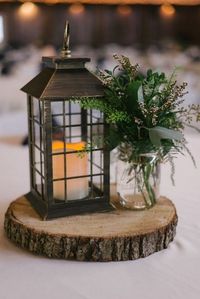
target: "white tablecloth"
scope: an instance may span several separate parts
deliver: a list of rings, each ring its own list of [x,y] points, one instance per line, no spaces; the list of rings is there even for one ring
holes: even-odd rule
[[[179,218],[177,233],[174,242],[170,244],[169,248],[143,259],[134,261],[101,263],[52,260],[34,255],[18,248],[5,237],[3,229],[4,214],[10,202],[19,196],[29,191],[28,156],[27,148],[0,144],[0,299],[7,299],[41,299],[45,298],[52,299],[130,299],[134,298],[143,299],[200,299],[200,135],[189,135],[189,145],[195,156],[198,168],[194,169],[191,160],[187,157],[179,157],[176,162],[176,188],[171,185],[168,166],[163,166],[162,172],[161,193],[172,199],[176,205]]]

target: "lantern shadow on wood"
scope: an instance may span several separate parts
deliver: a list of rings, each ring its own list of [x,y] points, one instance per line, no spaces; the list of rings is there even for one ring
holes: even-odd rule
[[[48,219],[89,212],[108,211],[112,209],[109,200],[110,196],[109,177],[109,169],[110,165],[109,156],[109,151],[106,147],[105,142],[100,142],[99,145],[89,146],[88,151],[84,151],[85,145],[93,145],[94,139],[98,140],[103,139],[107,132],[108,128],[104,121],[104,116],[99,111],[91,110],[86,110],[72,100],[73,97],[95,97],[102,101],[104,93],[101,81],[89,72],[85,67],[85,63],[91,60],[88,58],[81,58],[65,57],[64,55],[60,57],[43,57],[44,67],[41,73],[34,78],[21,89],[27,94],[28,107],[30,170],[31,191],[25,196],[43,219]]]

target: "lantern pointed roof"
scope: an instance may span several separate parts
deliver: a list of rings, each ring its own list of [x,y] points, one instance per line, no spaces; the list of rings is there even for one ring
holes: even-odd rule
[[[46,99],[57,100],[66,99],[72,97],[87,97],[85,96],[92,97],[100,97],[104,95],[103,86],[102,82],[93,74],[85,67],[85,63],[91,60],[88,58],[64,57],[43,57],[44,69],[40,73],[24,86],[21,90],[30,95],[39,99],[48,100]]]

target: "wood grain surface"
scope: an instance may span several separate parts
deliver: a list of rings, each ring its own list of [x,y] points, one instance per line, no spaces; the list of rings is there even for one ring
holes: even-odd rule
[[[132,260],[145,257],[157,251],[167,248],[168,244],[173,240],[175,235],[177,222],[177,216],[175,207],[171,201],[165,197],[161,197],[156,205],[152,209],[141,211],[134,211],[122,209],[117,209],[108,213],[101,213],[89,214],[78,216],[65,217],[43,222],[24,196],[22,196],[10,204],[5,216],[4,228],[8,238],[21,247],[27,249],[33,253],[46,256],[50,258],[75,259],[85,261],[109,261]]]

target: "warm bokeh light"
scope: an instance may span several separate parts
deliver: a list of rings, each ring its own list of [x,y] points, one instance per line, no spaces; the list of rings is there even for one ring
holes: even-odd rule
[[[48,3],[53,4],[60,3],[71,4],[79,2],[79,3],[86,4],[110,4],[114,5],[129,4],[150,4],[161,5],[167,2],[168,3],[174,5],[198,5],[200,4],[200,0],[32,0],[32,2]],[[0,2],[17,2],[14,0],[0,0]],[[27,0],[21,0],[22,2],[24,1],[25,2]]]
[[[69,9],[69,13],[75,15],[79,15],[83,13],[84,13],[85,9],[83,5],[80,3],[76,3],[71,5],[70,5]]]
[[[126,5],[119,5],[117,8],[117,13],[123,16],[127,16],[131,14],[132,12],[132,8],[130,6]]]
[[[160,7],[160,11],[161,15],[163,15],[165,17],[170,17],[174,16],[176,11],[175,10],[174,6],[173,6],[170,4],[164,4]]]
[[[27,2],[23,3],[19,8],[18,11],[18,15],[23,19],[32,19],[37,16],[39,9],[37,5],[31,2]]]

